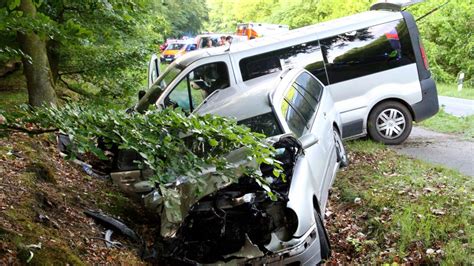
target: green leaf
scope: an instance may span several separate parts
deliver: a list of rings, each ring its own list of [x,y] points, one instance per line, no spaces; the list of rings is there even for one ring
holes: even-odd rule
[[[7,2],[9,10],[13,10],[17,8],[20,4],[21,0],[8,0]]]
[[[219,143],[218,141],[214,139],[210,139],[209,142],[209,143],[212,147],[216,147]]]

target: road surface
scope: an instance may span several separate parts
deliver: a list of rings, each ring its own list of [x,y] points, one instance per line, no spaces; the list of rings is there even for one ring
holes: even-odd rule
[[[411,134],[407,140],[402,145],[390,146],[398,152],[409,156],[433,163],[443,165],[449,168],[455,169],[466,175],[474,177],[474,142],[463,140],[459,136],[439,133],[418,127],[413,127]]]
[[[474,115],[474,100],[471,100],[451,97],[443,96],[438,96],[439,103],[440,107],[444,106],[444,108],[445,112],[456,116],[463,116]]]

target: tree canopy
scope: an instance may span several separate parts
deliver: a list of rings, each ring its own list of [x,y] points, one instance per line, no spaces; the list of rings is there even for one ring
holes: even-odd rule
[[[109,0],[94,1],[90,0],[71,1],[67,0],[5,0],[0,2],[0,64],[12,59],[26,58],[32,62],[31,55],[21,49],[21,44],[17,37],[18,34],[35,34],[46,43],[47,52],[53,83],[88,97],[94,97],[94,95],[107,96],[118,99],[124,99],[122,96],[138,90],[146,78],[146,62],[151,53],[157,52],[158,46],[166,37],[199,33],[202,24],[207,18],[204,0],[155,1],[149,0],[131,0],[127,1]],[[37,12],[36,16],[25,15],[21,8],[23,2],[32,2]]]
[[[66,99],[71,95],[67,91],[73,91],[84,97],[96,99],[113,98],[120,102],[126,102],[124,95],[131,95],[144,86],[146,78],[146,63],[150,54],[158,51],[158,44],[170,37],[192,36],[204,31],[215,32],[233,32],[238,22],[261,22],[286,24],[294,28],[329,20],[367,10],[374,1],[370,0],[287,0],[163,0],[159,1],[145,0],[97,0],[0,0],[0,66],[12,60],[23,59],[25,67],[34,62],[42,63],[41,56],[33,60],[32,55],[46,53],[44,65],[51,70],[42,77],[43,82],[51,81],[50,87],[55,90],[59,97]],[[418,24],[434,76],[441,81],[453,81],[459,72],[466,72],[466,79],[472,79],[474,61],[474,38],[472,32],[474,25],[474,6],[472,1],[454,0],[427,0],[408,8],[418,19],[435,8],[440,8],[419,21]],[[22,3],[32,2],[35,11],[33,15],[22,9]],[[46,52],[39,52],[40,42],[44,42]],[[37,53],[27,49],[26,43],[30,43]],[[33,76],[26,79],[36,80]],[[36,66],[43,70],[45,66]]]

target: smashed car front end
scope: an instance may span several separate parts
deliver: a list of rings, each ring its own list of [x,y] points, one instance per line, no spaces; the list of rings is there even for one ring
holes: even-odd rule
[[[301,224],[308,224],[307,217],[298,217],[299,210],[290,203],[290,188],[294,182],[293,173],[297,159],[302,153],[302,149],[295,137],[283,136],[273,143],[278,153],[276,159],[281,162],[286,179],[275,177],[273,166],[264,164],[259,166],[253,161],[248,159],[244,148],[232,152],[226,157],[232,166],[232,178],[225,178],[213,166],[203,170],[199,179],[190,179],[185,176],[179,177],[170,184],[154,184],[148,180],[154,173],[148,169],[138,169],[136,161],[140,159],[136,153],[124,151],[116,152],[115,165],[110,175],[113,181],[125,193],[141,200],[146,208],[160,216],[160,236],[156,241],[155,247],[158,260],[186,264],[232,263],[239,265],[285,264],[295,262],[312,265],[320,261],[318,237],[315,224],[311,224],[302,235],[298,232],[302,228]],[[268,182],[267,190],[244,170],[249,167],[256,168]],[[269,194],[268,189],[274,194]]]
[[[156,246],[157,253],[161,259],[178,263],[205,264],[213,263],[252,264],[287,263],[296,262],[311,265],[320,261],[318,237],[315,224],[311,224],[303,234],[297,235],[297,230],[301,229],[302,220],[307,220],[308,216],[298,217],[296,211],[291,207],[289,194],[293,181],[293,173],[297,158],[301,155],[302,149],[297,140],[292,137],[285,136],[274,144],[278,152],[277,160],[281,161],[287,181],[273,175],[273,167],[265,164],[259,167],[260,172],[268,181],[269,187],[274,194],[274,198],[253,178],[245,174],[241,167],[258,167],[255,163],[246,160],[245,149],[238,150],[229,156],[229,160],[235,165],[237,180],[224,180],[212,167],[204,170],[200,179],[205,185],[205,191],[201,191],[199,198],[195,192],[196,186],[184,177],[178,178],[175,182],[155,187],[147,186],[150,190],[144,194],[143,177],[137,178],[135,182],[130,182],[129,177],[113,181],[123,188],[134,188],[137,193],[142,193],[143,202],[147,208],[159,213],[161,218],[161,239]],[[311,223],[311,219],[302,224]]]

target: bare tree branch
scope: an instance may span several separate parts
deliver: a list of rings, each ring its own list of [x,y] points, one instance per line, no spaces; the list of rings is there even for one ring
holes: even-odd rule
[[[18,126],[12,125],[8,125],[2,130],[12,130],[27,133],[33,135],[35,135],[47,133],[58,131],[58,129],[57,128],[43,129],[30,129]]]
[[[77,88],[76,88],[72,86],[63,79],[61,75],[59,75],[59,79],[66,87],[68,89],[74,92],[86,97],[91,98],[92,96],[91,94],[81,89]]]

